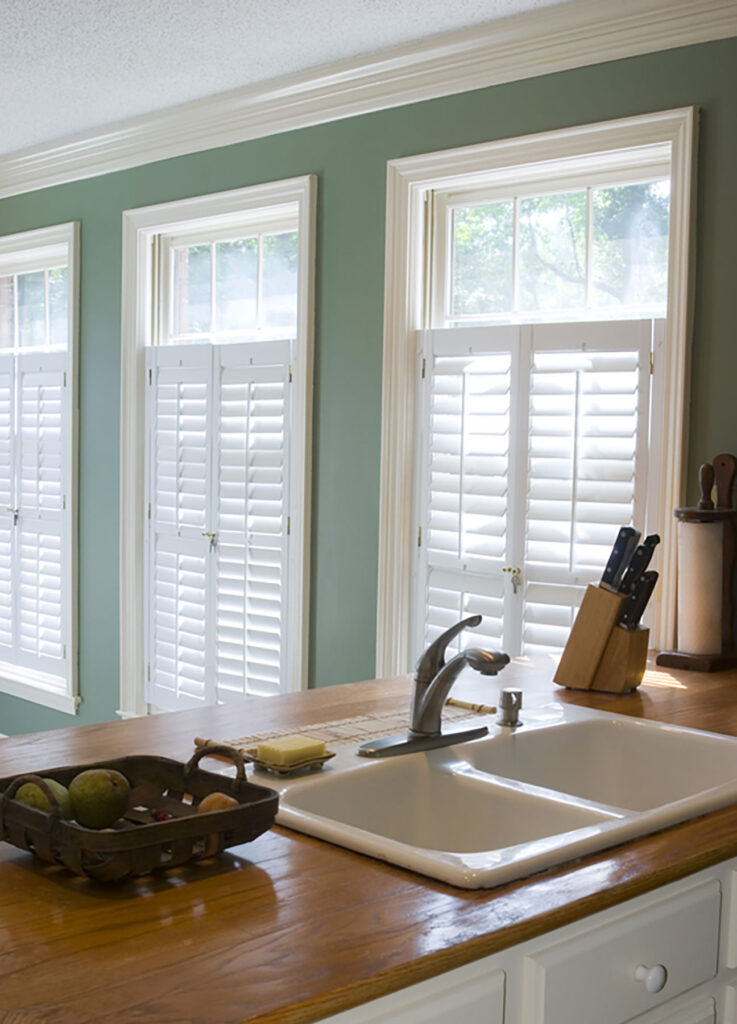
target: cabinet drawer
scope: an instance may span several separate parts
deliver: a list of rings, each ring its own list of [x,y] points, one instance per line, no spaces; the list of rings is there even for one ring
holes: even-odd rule
[[[714,999],[708,998],[688,1007],[677,1010],[669,1010],[664,1007],[659,1012],[638,1018],[637,1024],[716,1024],[716,1009]]]
[[[541,947],[524,958],[525,1022],[536,1024],[620,1024],[713,977],[717,969],[720,901],[720,886],[716,880],[709,880],[672,897],[655,899],[646,906],[568,939]]]
[[[504,1024],[504,1011],[505,973],[489,967],[481,961],[454,970],[352,1009],[324,1019],[320,1024]]]

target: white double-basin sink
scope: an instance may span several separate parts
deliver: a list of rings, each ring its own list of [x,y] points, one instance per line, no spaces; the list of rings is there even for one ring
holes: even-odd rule
[[[488,737],[427,752],[370,760],[356,756],[355,748],[340,750],[321,772],[283,779],[258,774],[258,780],[280,790],[278,824],[463,888],[488,888],[737,802],[737,738],[555,703],[522,713],[522,724],[514,730],[494,725],[493,718],[482,720],[491,727]]]

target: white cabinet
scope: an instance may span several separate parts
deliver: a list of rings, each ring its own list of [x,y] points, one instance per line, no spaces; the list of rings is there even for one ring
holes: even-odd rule
[[[684,892],[640,899],[635,909],[611,911],[605,923],[551,943],[523,958],[523,1019],[529,1024],[620,1024],[714,977],[717,969],[721,891],[719,881],[712,879],[694,885]]]
[[[737,1024],[737,861],[731,861],[551,932],[530,941],[324,1020],[324,1024]]]
[[[376,1000],[355,1009],[327,1018],[323,1024],[448,1024],[504,1024],[504,971],[488,967],[488,960],[482,960]]]

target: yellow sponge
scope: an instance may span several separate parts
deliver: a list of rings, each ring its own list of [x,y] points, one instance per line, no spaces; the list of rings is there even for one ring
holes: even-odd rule
[[[267,763],[283,765],[289,765],[313,758],[317,758],[325,755],[325,743],[299,734],[295,734],[276,738],[258,744],[256,755],[258,759]]]

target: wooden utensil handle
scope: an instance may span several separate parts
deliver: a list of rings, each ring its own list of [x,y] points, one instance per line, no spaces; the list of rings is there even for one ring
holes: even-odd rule
[[[698,510],[712,510],[714,506],[711,496],[715,476],[713,464],[707,463],[701,466],[699,470],[699,480],[701,492],[701,497],[697,505]]]
[[[732,454],[720,454],[713,459],[713,463],[716,485],[717,509],[732,509],[732,496],[733,486],[737,469],[737,459]]]

